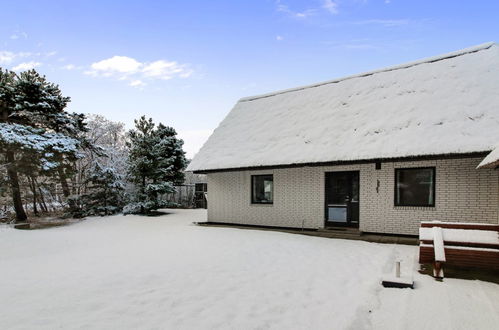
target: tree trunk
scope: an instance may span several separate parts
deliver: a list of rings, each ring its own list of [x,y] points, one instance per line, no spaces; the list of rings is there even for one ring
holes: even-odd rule
[[[27,221],[27,216],[24,210],[22,202],[21,193],[19,185],[19,181],[18,174],[14,167],[15,158],[14,156],[14,152],[10,151],[7,151],[6,155],[7,163],[8,161],[7,172],[11,186],[14,208],[16,215],[16,223],[23,222]]]
[[[104,207],[106,217],[108,215],[107,200],[107,192],[105,189],[104,194]]]
[[[77,195],[78,193],[77,188],[76,177],[77,176],[73,175],[71,177],[71,192],[73,195]]]
[[[59,177],[63,192],[63,194],[68,204],[70,210],[74,210],[76,209],[76,205],[74,200],[72,199],[68,199],[68,198],[71,194],[68,184],[63,172],[62,168],[59,168],[58,171]]]
[[[146,178],[144,174],[142,177],[142,186],[141,191],[142,189],[142,194],[144,197],[145,193],[145,190]],[[145,213],[145,210],[142,203],[140,209],[141,209],[140,213],[143,214]]]
[[[48,211],[47,204],[46,206],[44,195],[39,184],[38,183],[36,179],[34,179],[35,185],[36,189],[37,188],[39,196],[39,203],[40,207],[43,212],[47,213]]]
[[[43,194],[43,193],[40,186],[38,186],[38,190],[40,197],[40,203],[41,207],[44,212],[48,212],[48,209],[46,204],[45,201]]]
[[[67,198],[70,196],[70,190],[66,180],[64,176],[64,173],[62,168],[59,168],[58,171],[60,181],[64,197]]]
[[[61,204],[61,201],[58,194],[57,193],[57,189],[55,185],[51,188],[53,189],[48,189],[48,193],[50,198],[50,205],[52,212],[56,212],[57,211],[56,202],[60,204]]]
[[[37,201],[37,193],[35,183],[33,177],[28,177],[28,181],[29,181],[33,196],[33,211],[36,216],[38,216]]]

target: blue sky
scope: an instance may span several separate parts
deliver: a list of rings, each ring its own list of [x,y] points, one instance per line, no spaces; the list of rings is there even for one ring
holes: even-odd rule
[[[3,0],[2,4],[0,66],[18,71],[33,67],[61,86],[65,95],[72,97],[70,111],[102,114],[110,119],[123,122],[131,129],[134,119],[144,114],[175,128],[185,141],[185,148],[190,158],[240,97],[312,83],[448,52],[490,41],[499,41],[499,1],[312,0],[210,1],[15,1]]]

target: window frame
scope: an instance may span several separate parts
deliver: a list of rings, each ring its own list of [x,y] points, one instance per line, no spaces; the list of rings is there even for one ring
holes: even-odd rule
[[[274,203],[274,178],[272,173],[268,174],[263,174],[251,175],[250,194],[251,205],[273,205]],[[253,192],[255,181],[257,177],[270,177],[268,176],[272,177],[272,201],[270,202],[266,202],[258,201],[254,200],[254,196]]]
[[[435,207],[436,203],[436,167],[432,166],[428,167],[419,167],[399,168],[395,168],[394,175],[394,206],[397,207]],[[403,171],[405,170],[432,170],[433,174],[433,183],[432,188],[433,200],[431,204],[423,204],[425,205],[417,204],[402,204],[397,202],[397,195],[398,183],[397,178],[398,180],[398,175],[397,175],[399,171]]]

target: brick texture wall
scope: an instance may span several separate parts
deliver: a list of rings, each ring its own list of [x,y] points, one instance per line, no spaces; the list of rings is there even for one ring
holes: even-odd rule
[[[303,228],[320,228],[324,226],[325,210],[325,173],[336,171],[360,171],[360,230],[366,232],[406,234],[417,235],[420,220],[499,223],[499,171],[487,169],[475,169],[482,158],[462,158],[418,161],[383,162],[381,170],[375,170],[375,163],[351,165],[306,167],[250,171],[224,172],[208,174],[208,221],[215,222]],[[435,207],[394,207],[395,168],[426,167],[436,167],[436,200]],[[259,205],[251,204],[251,174],[274,174],[274,205]],[[379,190],[375,190],[379,179]]]

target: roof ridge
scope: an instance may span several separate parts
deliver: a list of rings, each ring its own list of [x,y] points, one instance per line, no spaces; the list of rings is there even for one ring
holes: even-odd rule
[[[322,86],[356,78],[364,77],[384,72],[388,72],[396,70],[404,69],[419,65],[421,64],[437,62],[443,60],[469,54],[488,49],[497,44],[494,41],[481,44],[456,51],[440,55],[429,57],[414,61],[370,71],[357,74],[350,75],[335,79],[321,82],[319,83],[296,87],[258,95],[240,98],[239,102],[246,102],[278,95]]]

